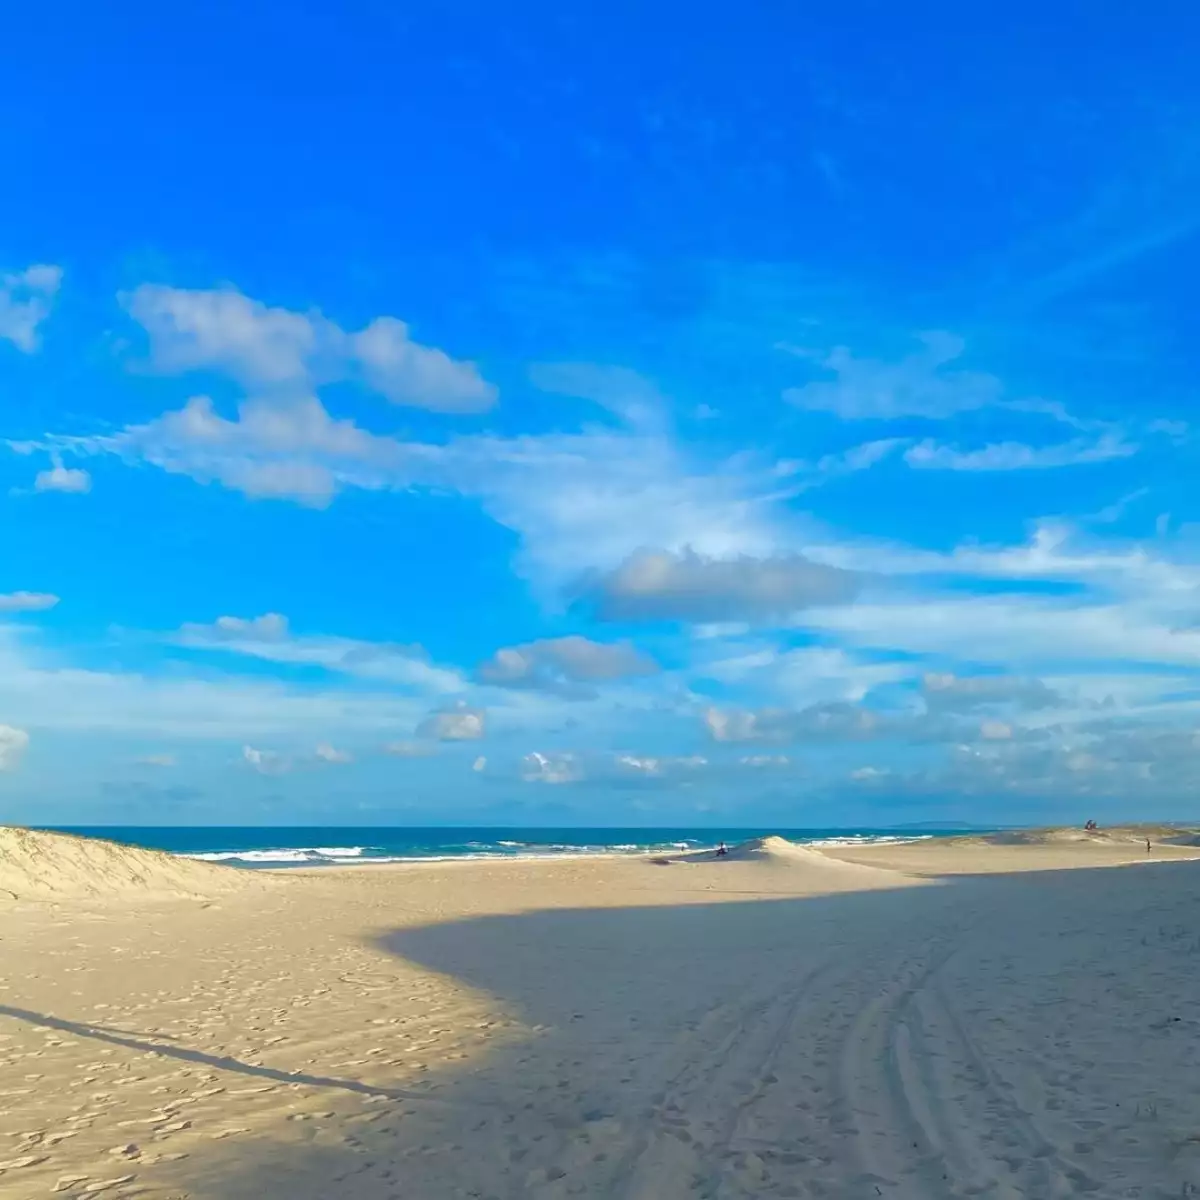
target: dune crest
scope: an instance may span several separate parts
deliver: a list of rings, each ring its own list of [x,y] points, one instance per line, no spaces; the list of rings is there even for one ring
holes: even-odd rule
[[[168,854],[96,838],[16,827],[0,827],[0,899],[44,899],[90,897],[151,896],[205,897],[262,883],[247,873],[214,864],[191,861]]]
[[[1196,829],[1179,826],[1157,825],[1127,825],[1123,826],[1103,826],[1090,830],[1079,827],[1061,827],[1007,830],[960,839],[944,839],[950,841],[1001,846],[1123,846],[1144,844],[1147,840],[1160,845],[1199,845]]]
[[[836,859],[813,847],[796,844],[776,834],[754,838],[730,847],[726,855],[717,860],[712,851],[680,856],[680,861],[692,862],[743,863],[781,870],[813,872],[845,879],[852,877],[879,879],[884,876],[900,876],[896,871]]]

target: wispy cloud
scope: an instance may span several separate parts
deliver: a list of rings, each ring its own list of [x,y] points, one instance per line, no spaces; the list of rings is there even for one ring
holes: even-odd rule
[[[59,597],[53,594],[24,591],[19,591],[11,593],[0,594],[0,613],[10,613],[46,611],[58,605]]]
[[[270,613],[253,618],[222,616],[210,624],[186,624],[168,640],[181,647],[240,655],[285,665],[307,665],[376,682],[399,685],[424,693],[443,694],[462,691],[466,685],[464,677],[457,670],[436,666],[421,647],[379,643],[334,636],[295,634],[282,614]]]
[[[642,375],[630,369],[594,363],[544,363],[532,365],[529,372],[531,382],[541,390],[592,401],[615,414],[629,427],[661,426],[665,417],[665,402],[657,387]]]
[[[1108,434],[1096,440],[1083,438],[1059,443],[1037,446],[1019,442],[993,443],[975,450],[964,450],[927,439],[911,447],[904,456],[907,465],[920,470],[993,471],[1044,470],[1100,463],[1135,455],[1140,448],[1137,444],[1126,441],[1118,434]]]
[[[360,737],[373,731],[380,737],[411,728],[429,706],[424,696],[397,693],[394,689],[327,687],[212,672],[189,676],[176,671],[136,671],[79,667],[49,648],[26,627],[0,628],[0,713],[20,714],[22,726],[32,731],[218,741],[270,738],[312,742],[351,731]]]
[[[80,455],[113,454],[132,464],[144,463],[206,483],[215,482],[253,497],[285,499],[323,508],[343,489],[396,490],[418,487],[451,491],[477,499],[494,520],[521,535],[521,570],[558,588],[596,566],[613,567],[643,545],[678,553],[688,546],[704,555],[770,554],[780,547],[787,518],[780,501],[808,486],[779,476],[767,465],[745,459],[694,462],[666,432],[622,429],[512,437],[468,436],[440,444],[405,441],[369,432],[352,421],[332,418],[318,399],[246,400],[235,421],[219,415],[210,399],[196,396],[181,409],[110,435],[53,439],[48,448]]]
[[[24,730],[8,725],[0,724],[0,771],[13,769],[18,766],[30,742],[29,734]]]
[[[924,349],[895,361],[857,357],[844,345],[826,353],[793,349],[794,353],[811,360],[821,370],[833,376],[788,389],[783,396],[788,403],[808,411],[825,412],[847,420],[892,420],[904,417],[922,417],[940,420],[1000,402],[1004,389],[995,375],[950,366],[964,353],[965,345],[962,339],[944,330],[920,335]]]

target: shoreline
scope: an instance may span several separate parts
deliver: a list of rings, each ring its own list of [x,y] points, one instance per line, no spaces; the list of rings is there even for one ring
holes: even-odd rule
[[[540,861],[546,859],[636,858],[650,856],[702,855],[714,851],[722,839],[729,846],[764,835],[741,831],[717,831],[710,837],[699,837],[700,831],[664,828],[614,829],[610,832],[623,840],[607,842],[595,837],[604,830],[590,829],[579,831],[597,840],[571,844],[569,830],[497,829],[488,832],[508,837],[455,842],[455,828],[423,830],[426,849],[416,850],[415,830],[380,828],[378,840],[371,838],[371,827],[339,829],[315,828],[313,833],[346,835],[347,844],[301,844],[295,830],[263,830],[260,845],[217,849],[184,849],[172,844],[171,829],[162,828],[156,841],[141,840],[131,843],[158,849],[187,860],[257,871],[291,871],[313,867],[417,864],[462,861]],[[1079,827],[1014,827],[964,830],[927,828],[910,830],[853,828],[790,830],[783,835],[794,843],[835,852],[934,842],[943,845],[994,845],[1064,843],[1110,846],[1115,842],[1131,844],[1149,836],[1160,848],[1181,841],[1185,835],[1200,842],[1195,825],[1144,822],[1089,831]],[[412,851],[391,839],[398,832],[414,845]],[[293,834],[291,842],[272,838],[272,832]],[[641,841],[634,840],[638,833],[661,835]],[[83,836],[100,837],[105,832],[97,829]],[[465,831],[482,835],[483,829],[467,827]],[[135,830],[145,837],[155,830]],[[185,831],[202,837],[200,829]]]
[[[203,862],[224,863],[256,869],[363,862],[551,857],[573,855],[670,853],[714,849],[722,841],[730,845],[775,832],[804,844],[855,845],[865,841],[902,841],[966,831],[951,828],[902,831],[878,827],[812,827],[788,830],[720,827],[705,828],[649,826],[638,829],[453,827],[447,828],[334,827],[238,829],[232,828],[156,827],[66,828],[47,832],[104,839],[168,852]]]
[[[1146,823],[1087,831],[1070,827],[1015,827],[1001,831],[945,834],[871,835],[820,838],[792,843],[816,851],[834,860],[875,865],[894,860],[901,864],[924,849],[939,859],[922,856],[922,860],[942,866],[952,874],[958,873],[946,857],[976,850],[992,855],[997,873],[1022,869],[1001,856],[1018,848],[1033,861],[1035,856],[1054,857],[1055,869],[1072,869],[1076,866],[1135,865],[1140,862],[1182,861],[1200,857],[1200,837],[1194,845],[1160,839],[1196,834],[1196,826]],[[288,875],[312,870],[321,872],[479,864],[574,862],[670,862],[675,865],[693,865],[713,859],[716,845],[669,850],[628,850],[607,848],[575,852],[453,855],[373,858],[365,857],[336,861],[248,865],[242,862],[221,863],[240,871]],[[1150,837],[1152,849],[1145,857],[1141,852],[1144,838]],[[197,861],[196,855],[180,855]],[[1078,861],[1067,858],[1074,853]]]

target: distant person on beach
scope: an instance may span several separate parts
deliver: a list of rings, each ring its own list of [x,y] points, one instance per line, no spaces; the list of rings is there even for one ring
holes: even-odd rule
[[[716,851],[716,857],[723,857],[727,855],[728,851],[725,843],[722,841],[719,845]]]
[[[1146,843],[1146,850],[1147,854],[1151,854],[1151,842],[1149,838],[1147,838]]]

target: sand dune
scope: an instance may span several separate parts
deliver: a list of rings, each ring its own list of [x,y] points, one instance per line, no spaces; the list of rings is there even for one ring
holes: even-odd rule
[[[841,883],[859,881],[864,886],[880,886],[891,876],[898,884],[904,881],[903,875],[896,871],[832,858],[819,849],[794,843],[776,835],[749,839],[728,848],[727,854],[719,857],[712,851],[684,854],[676,857],[675,861],[696,865],[710,863],[719,868],[728,868],[735,864],[747,864],[831,881],[835,879]]]
[[[1079,827],[1014,830],[954,837],[939,837],[904,843],[888,843],[840,846],[826,850],[827,855],[844,861],[890,869],[908,874],[934,877],[1097,868],[1197,859],[1200,842],[1193,832],[1174,825],[1131,825],[1087,831]]]
[[[1110,826],[1089,830],[1078,827],[1062,827],[1021,830],[1009,830],[982,835],[964,840],[990,845],[1026,845],[1030,846],[1063,845],[1120,846],[1127,845],[1144,846],[1147,840],[1154,844],[1172,845],[1195,844],[1196,831],[1182,829],[1176,826],[1150,825]]]
[[[27,899],[78,897],[206,896],[263,885],[262,881],[232,869],[100,839],[11,827],[0,827],[0,898]]]

